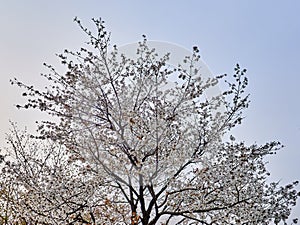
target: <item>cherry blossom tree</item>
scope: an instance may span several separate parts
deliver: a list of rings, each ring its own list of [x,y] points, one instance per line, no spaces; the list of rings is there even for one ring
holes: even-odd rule
[[[97,29],[96,34],[86,29],[76,17],[76,22],[89,38],[88,47],[75,52],[67,50],[58,56],[66,69],[66,73],[59,73],[52,65],[45,64],[51,73],[43,75],[49,82],[49,86],[42,91],[15,79],[10,82],[24,89],[23,96],[28,100],[24,105],[17,105],[18,108],[41,110],[55,119],[37,122],[37,136],[19,131],[14,123],[11,132],[7,137],[10,156],[3,159],[1,190],[1,219],[6,223],[41,224],[130,224],[134,225],[175,224],[255,224],[285,223],[299,195],[295,188],[298,182],[282,186],[278,183],[268,183],[267,178],[270,174],[266,168],[265,157],[274,153],[282,147],[279,142],[271,142],[263,145],[238,143],[230,135],[231,129],[242,122],[244,109],[248,107],[249,97],[245,92],[248,80],[245,75],[246,71],[236,64],[233,77],[226,80],[229,89],[214,96],[207,96],[205,92],[226,78],[226,75],[204,79],[201,75],[201,69],[195,66],[200,57],[198,48],[194,47],[191,55],[184,58],[179,66],[168,66],[169,54],[159,56],[154,49],[148,47],[146,37],[139,43],[136,60],[119,53],[117,46],[110,45],[110,34],[106,31],[103,20],[93,19]]]

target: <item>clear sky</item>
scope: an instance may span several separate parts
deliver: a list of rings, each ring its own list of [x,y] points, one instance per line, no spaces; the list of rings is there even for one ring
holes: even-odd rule
[[[45,70],[41,63],[46,62],[58,66],[55,56],[66,48],[77,50],[86,39],[73,20],[76,15],[88,26],[92,26],[91,17],[102,17],[107,23],[107,27],[112,33],[112,44],[122,45],[140,40],[143,33],[151,40],[166,41],[184,46],[190,50],[194,45],[199,46],[202,58],[214,74],[232,73],[234,65],[238,63],[243,67],[247,67],[250,82],[248,90],[251,95],[251,102],[250,107],[245,114],[246,118],[242,126],[234,130],[237,140],[243,140],[250,144],[255,142],[262,144],[267,141],[279,140],[286,146],[280,153],[270,158],[269,168],[272,174],[272,180],[281,180],[283,184],[295,180],[300,180],[300,151],[299,147],[300,137],[300,78],[298,68],[300,64],[300,1],[294,0],[277,1],[273,0],[212,0],[208,1],[202,0],[178,1],[172,0],[153,0],[149,1],[133,0],[128,1],[116,0],[88,0],[84,1],[74,0],[53,0],[49,1],[29,0],[24,1],[10,0],[0,0],[0,126],[0,144],[4,145],[4,134],[9,128],[8,119],[16,121],[22,126],[32,127],[35,120],[41,116],[37,113],[16,110],[12,105],[21,102],[20,90],[9,85],[9,78],[16,77],[26,82],[42,85],[43,79],[38,75]],[[294,216],[300,216],[300,206],[294,212]]]

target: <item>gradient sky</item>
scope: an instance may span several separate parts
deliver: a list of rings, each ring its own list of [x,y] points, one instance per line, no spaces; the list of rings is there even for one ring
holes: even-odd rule
[[[299,87],[300,79],[299,73],[300,57],[300,1],[294,0],[279,1],[273,0],[218,0],[196,0],[184,1],[158,0],[144,1],[88,0],[84,1],[70,0],[53,0],[49,1],[29,0],[24,1],[10,0],[0,0],[0,116],[0,145],[4,146],[4,133],[9,131],[9,119],[18,122],[20,126],[33,127],[34,121],[42,116],[38,113],[16,110],[12,105],[23,101],[18,88],[10,86],[9,79],[15,77],[32,84],[42,85],[46,82],[38,75],[42,72],[46,72],[42,65],[43,61],[60,67],[54,53],[60,53],[66,48],[75,50],[84,45],[85,37],[73,21],[74,16],[78,16],[85,25],[92,27],[91,17],[102,17],[106,22],[108,28],[112,33],[112,43],[120,46],[129,43],[141,40],[142,34],[146,34],[149,40],[168,41],[190,49],[195,45],[199,46],[202,58],[214,74],[231,74],[236,63],[248,69],[249,85],[248,90],[251,95],[251,103],[245,114],[246,118],[243,125],[233,131],[238,140],[244,141],[249,144],[256,142],[260,144],[273,140],[279,140],[286,146],[280,153],[270,158],[269,168],[272,174],[271,180],[281,180],[283,184],[295,180],[300,180],[300,152],[299,148],[300,136],[300,91]],[[299,205],[292,215],[300,217]]]

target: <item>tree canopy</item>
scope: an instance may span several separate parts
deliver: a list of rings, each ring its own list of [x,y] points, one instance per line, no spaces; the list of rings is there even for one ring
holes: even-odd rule
[[[119,53],[117,46],[112,46],[110,42],[110,33],[105,30],[104,22],[100,19],[92,19],[97,29],[95,34],[82,25],[79,19],[75,19],[79,26],[87,35],[89,39],[88,46],[77,51],[66,50],[58,56],[62,64],[66,68],[64,73],[59,73],[52,65],[44,64],[51,71],[43,76],[49,81],[49,86],[41,90],[15,79],[10,82],[22,88],[27,102],[23,105],[15,105],[19,108],[39,110],[53,117],[53,120],[41,121],[37,122],[37,135],[18,130],[16,125],[12,123],[12,132],[7,136],[9,156],[1,157],[3,165],[1,176],[0,209],[0,220],[4,223],[39,224],[130,224],[134,225],[175,224],[254,224],[285,223],[299,195],[295,188],[297,181],[285,186],[275,183],[268,183],[267,179],[270,174],[266,168],[265,157],[274,153],[282,147],[280,143],[275,141],[261,145],[255,144],[248,146],[243,142],[235,142],[234,137],[226,138],[233,128],[243,121],[243,111],[249,105],[249,95],[245,93],[248,82],[246,71],[237,64],[232,77],[224,75],[204,79],[201,75],[201,69],[195,66],[200,57],[198,48],[194,46],[190,56],[186,56],[178,66],[170,66],[168,62],[170,54],[158,55],[154,49],[149,48],[146,37],[139,43],[135,60]],[[214,96],[207,96],[205,92],[223,80],[228,84],[228,89]]]

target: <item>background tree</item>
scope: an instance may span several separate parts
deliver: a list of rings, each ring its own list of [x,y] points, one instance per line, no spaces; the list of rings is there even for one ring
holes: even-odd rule
[[[64,54],[58,55],[66,69],[65,74],[60,74],[50,65],[44,64],[51,72],[44,75],[51,84],[44,90],[40,90],[15,79],[11,82],[25,89],[23,96],[27,97],[27,103],[16,107],[28,109],[35,108],[57,118],[53,120],[38,122],[38,135],[34,136],[19,132],[14,125],[12,133],[8,138],[13,159],[11,164],[6,160],[3,176],[14,185],[15,194],[8,202],[11,208],[12,218],[27,223],[115,224],[114,223],[134,224],[268,224],[272,221],[277,224],[286,221],[299,195],[294,187],[298,182],[283,187],[276,183],[267,184],[266,179],[270,174],[265,167],[265,156],[275,153],[282,145],[277,142],[271,142],[261,146],[255,145],[247,146],[243,143],[236,143],[233,137],[227,142],[223,135],[230,134],[230,130],[242,121],[242,111],[249,106],[248,95],[243,94],[248,83],[245,70],[236,65],[232,81],[226,81],[230,88],[219,95],[208,97],[204,95],[206,91],[217,84],[225,75],[204,79],[201,75],[201,68],[194,67],[200,57],[198,48],[194,47],[191,55],[186,57],[178,67],[168,67],[169,54],[162,56],[157,55],[155,50],[148,47],[146,38],[140,42],[137,51],[137,59],[130,59],[119,53],[117,46],[110,46],[110,35],[105,29],[103,20],[93,20],[97,29],[96,34],[83,27],[77,17],[75,20],[88,36],[90,49],[82,48],[76,52],[65,50]]]

